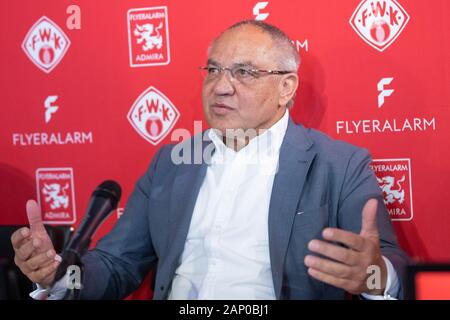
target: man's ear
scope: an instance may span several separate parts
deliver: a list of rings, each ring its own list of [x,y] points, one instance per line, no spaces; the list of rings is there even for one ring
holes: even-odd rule
[[[299,84],[299,79],[297,74],[295,73],[290,73],[288,74],[283,76],[283,77],[280,82],[279,87],[279,105],[283,106],[287,105],[287,104],[294,96]]]

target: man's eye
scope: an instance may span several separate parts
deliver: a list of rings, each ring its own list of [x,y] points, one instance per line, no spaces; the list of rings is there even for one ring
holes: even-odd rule
[[[244,68],[240,68],[235,71],[236,76],[243,78],[252,77],[254,76],[253,72],[250,70]]]
[[[211,75],[215,75],[219,73],[219,68],[214,67],[210,67],[206,70],[208,70],[208,74]]]

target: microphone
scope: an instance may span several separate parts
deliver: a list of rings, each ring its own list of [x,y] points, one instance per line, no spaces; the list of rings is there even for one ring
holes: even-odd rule
[[[121,196],[121,188],[117,182],[110,180],[108,180],[101,183],[92,194],[88,206],[86,213],[80,225],[70,239],[68,244],[62,254],[62,260],[56,272],[53,284],[55,283],[65,275],[69,266],[74,265],[81,265],[80,257],[85,253],[91,241],[93,235],[103,221],[116,209]]]

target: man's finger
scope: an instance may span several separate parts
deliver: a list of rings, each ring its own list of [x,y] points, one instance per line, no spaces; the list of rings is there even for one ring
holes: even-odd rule
[[[378,237],[378,232],[376,216],[377,218],[377,211],[378,201],[375,199],[369,199],[366,203],[362,211],[362,226],[361,230],[360,235],[366,237]]]
[[[39,254],[31,258],[26,262],[29,269],[32,270],[36,270],[43,267],[47,266],[51,263],[55,261],[55,254],[54,250],[51,249],[46,252],[42,253]]]
[[[56,270],[59,264],[59,262],[58,261],[54,261],[47,266],[46,266],[30,273],[29,277],[32,281],[36,283],[40,283],[43,281]]]
[[[31,232],[33,233],[37,233],[46,232],[45,228],[43,224],[41,215],[41,211],[36,201],[32,200],[28,200],[26,204],[26,208],[28,220],[30,225]]]
[[[40,268],[44,268],[50,265],[50,264],[54,263],[54,259],[51,260],[43,263],[41,265],[36,268],[34,265],[30,266],[28,262],[30,261],[28,260],[26,261],[22,261],[22,263],[20,263],[20,268],[22,272],[28,276],[34,271],[36,271],[40,269]],[[16,263],[17,265],[17,262]]]
[[[308,274],[318,280],[339,288],[343,289],[353,294],[358,294],[360,293],[359,286],[357,282],[353,280],[339,278],[322,272],[318,270],[311,268],[308,269]]]
[[[28,240],[31,234],[29,229],[26,227],[24,227],[17,230],[12,234],[11,238],[11,242],[14,249],[17,250]]]
[[[354,279],[354,272],[353,268],[347,265],[318,257],[310,255],[307,255],[304,260],[305,265],[308,267],[338,278],[349,279]]]
[[[345,264],[351,266],[355,266],[358,262],[358,258],[357,253],[353,250],[342,247],[334,244],[319,240],[313,240],[308,243],[308,249],[314,252],[322,255]]]
[[[29,240],[23,244],[20,248],[15,250],[16,253],[19,259],[24,260],[26,260],[30,258],[35,251],[40,245],[40,241],[39,239],[35,239],[29,238]]]
[[[335,228],[325,228],[322,234],[324,238],[329,241],[342,243],[348,247],[357,251],[362,251],[364,248],[364,238],[357,234],[348,231]]]

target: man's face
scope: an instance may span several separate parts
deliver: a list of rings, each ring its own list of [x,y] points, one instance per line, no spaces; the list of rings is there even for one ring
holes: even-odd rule
[[[254,79],[249,83],[241,83],[232,77],[229,71],[226,71],[214,79],[204,81],[202,90],[204,114],[209,125],[213,128],[219,129],[225,134],[225,129],[255,129],[268,128],[278,121],[284,113],[285,107],[279,105],[279,92],[281,75],[262,75]],[[231,67],[240,65],[246,66],[250,69],[278,70],[279,53],[274,45],[271,36],[254,26],[242,26],[235,29],[228,30],[215,41],[211,48],[208,59],[208,66]]]

